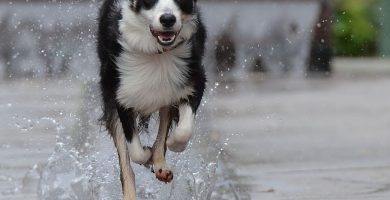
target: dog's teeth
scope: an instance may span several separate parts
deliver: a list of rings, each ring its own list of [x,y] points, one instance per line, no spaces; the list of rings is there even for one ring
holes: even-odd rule
[[[161,37],[163,36],[158,36],[159,41],[163,43],[170,43],[174,41],[176,37],[175,35],[171,37],[170,37],[168,41],[167,38]]]
[[[175,34],[171,39],[170,43],[171,42],[174,41],[176,37]]]

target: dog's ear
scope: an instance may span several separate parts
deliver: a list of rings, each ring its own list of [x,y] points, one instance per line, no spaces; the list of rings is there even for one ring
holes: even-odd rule
[[[129,0],[130,2],[130,7],[133,9],[135,9],[137,2],[137,0]]]
[[[139,12],[140,8],[141,8],[141,4],[140,0],[129,0],[130,2],[130,8],[135,12]]]

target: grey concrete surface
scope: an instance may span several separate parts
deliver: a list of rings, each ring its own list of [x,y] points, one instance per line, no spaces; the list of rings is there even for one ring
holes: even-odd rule
[[[217,94],[212,96],[207,104],[212,120],[202,126],[215,132],[222,138],[228,138],[224,164],[231,171],[235,188],[244,192],[237,191],[236,199],[248,199],[244,194],[248,193],[252,200],[346,200],[390,200],[390,92],[390,62],[386,60],[351,59],[338,59],[334,62],[335,74],[332,78],[315,79],[282,77],[272,79],[257,75],[251,75],[249,79],[226,83],[220,83]],[[18,80],[10,82],[0,82],[0,200],[8,200],[37,199],[36,191],[38,180],[25,178],[31,168],[42,166],[53,151],[55,144],[56,126],[52,119],[70,129],[81,105],[81,84],[75,81],[69,82],[23,81]]]
[[[269,79],[259,76],[253,76],[246,82],[238,80],[234,83],[224,83],[230,85],[228,91],[220,92],[212,105],[217,112],[212,127],[220,133],[229,135],[229,144],[227,150],[229,167],[235,172],[238,188],[246,188],[253,200],[295,199],[300,200],[355,200],[359,199],[376,200],[390,199],[390,75],[390,64],[389,60],[339,59],[334,62],[335,72],[333,78],[313,79],[308,78],[300,79],[281,78],[277,79]]]
[[[53,151],[56,144],[56,136],[57,122],[66,128],[71,128],[76,121],[76,115],[81,105],[81,83],[74,81],[70,82],[64,81],[36,81],[15,80],[8,82],[0,82],[0,189],[0,200],[19,200],[26,199],[33,200],[37,199],[37,194],[38,180],[34,179],[33,173],[31,179],[26,176],[31,168],[43,166]]]

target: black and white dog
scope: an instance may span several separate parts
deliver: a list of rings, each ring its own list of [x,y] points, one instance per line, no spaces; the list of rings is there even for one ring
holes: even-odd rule
[[[173,152],[180,152],[185,149],[192,134],[194,117],[202,98],[204,92],[206,79],[202,61],[206,36],[206,32],[200,18],[196,0],[106,0],[101,8],[99,20],[98,39],[98,53],[101,64],[101,87],[104,106],[102,119],[113,139],[118,152],[123,193],[126,200],[135,199],[135,178],[130,163],[130,159],[136,163],[146,165],[153,165],[152,169],[159,180],[167,183],[173,179],[173,175],[165,161],[165,154],[167,147]],[[153,147],[143,147],[139,138],[139,133],[143,128],[147,128],[150,115],[159,111],[159,128],[157,137]],[[169,134],[172,127],[176,128]]]

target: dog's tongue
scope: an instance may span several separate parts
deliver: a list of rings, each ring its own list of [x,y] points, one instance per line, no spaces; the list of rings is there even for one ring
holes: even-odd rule
[[[170,40],[168,39],[170,39],[174,36],[176,35],[172,32],[163,32],[159,34],[161,38],[162,37],[164,39]]]
[[[160,44],[165,45],[169,45],[175,41],[176,37],[176,33],[172,31],[167,31],[165,32],[157,32],[156,35],[160,43]]]

